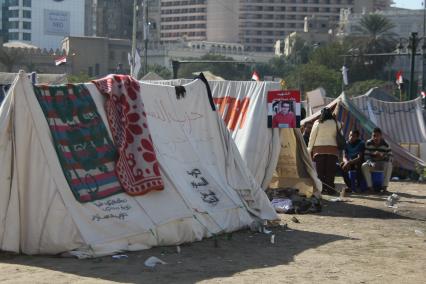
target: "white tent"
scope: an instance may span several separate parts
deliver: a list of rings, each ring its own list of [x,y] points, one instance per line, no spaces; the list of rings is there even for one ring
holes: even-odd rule
[[[264,189],[271,188],[281,188],[290,187],[299,189],[299,192],[308,196],[317,195],[321,192],[322,186],[307,150],[300,129],[271,129],[267,127],[267,91],[281,89],[280,84],[275,82],[259,82],[249,81],[245,82],[227,81],[211,81],[210,83],[215,102],[242,156],[256,179]]]
[[[267,93],[271,90],[280,90],[282,86],[277,82],[235,81],[209,81],[215,104],[239,150],[242,158],[245,162],[258,183],[265,189],[270,188],[281,188],[290,187],[299,189],[300,193],[310,197],[314,193],[317,197],[322,189],[322,185],[313,166],[311,158],[307,150],[300,129],[271,129],[267,127]],[[176,80],[150,81],[156,84],[177,86],[191,82],[186,79],[174,79]]]
[[[94,202],[80,203],[74,198],[63,172],[53,144],[51,134],[30,82],[22,71],[15,81],[0,110],[0,222],[0,250],[33,254],[53,254],[69,251],[80,257],[100,256],[126,250],[138,250],[160,245],[171,245],[199,240],[216,234],[237,230],[251,225],[255,220],[278,219],[265,194],[251,176],[223,122],[211,108],[204,83],[198,80],[186,85],[186,97],[177,99],[173,87],[153,85],[142,83],[141,90],[150,129],[165,186],[165,190],[134,197],[121,193]],[[194,169],[198,170],[208,182],[207,188],[216,195],[215,203],[206,203],[193,183],[194,177],[188,173]],[[104,106],[104,99],[93,84],[87,84],[102,119],[107,126]]]

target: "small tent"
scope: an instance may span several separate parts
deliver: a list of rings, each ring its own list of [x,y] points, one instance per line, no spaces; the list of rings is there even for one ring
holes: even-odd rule
[[[356,105],[343,93],[326,107],[328,107],[334,110],[337,120],[342,123],[343,126],[342,131],[346,138],[352,129],[357,129],[360,131],[361,137],[365,140],[370,138],[372,130],[378,126],[371,121],[368,117],[364,115],[362,111],[358,109]],[[388,144],[390,145],[393,153],[393,160],[394,168],[399,168],[414,172],[418,166],[426,167],[426,163],[409,152],[392,139],[392,137],[385,131],[383,131],[383,135]],[[306,118],[301,122],[303,123],[307,121],[313,121],[319,118],[321,112],[318,112]]]
[[[74,196],[53,142],[52,133],[35,93],[37,87],[33,87],[24,72],[20,72],[0,109],[0,163],[2,167],[0,173],[0,250],[33,254],[55,254],[67,251],[80,257],[100,256],[126,250],[138,250],[160,245],[172,245],[199,240],[206,237],[247,227],[257,221],[278,219],[264,192],[252,177],[240,156],[237,148],[223,122],[214,110],[205,84],[199,79],[184,86],[186,91],[184,96],[178,95],[174,87],[142,83],[140,88],[145,110],[142,114],[146,116],[165,189],[138,196],[132,196],[123,192],[90,202],[80,203]],[[92,82],[78,87],[89,91],[92,99],[86,99],[98,109],[90,115],[108,125],[104,98]],[[89,178],[88,183],[99,184]],[[126,118],[135,121],[133,115]],[[107,135],[111,136],[109,127]]]
[[[371,89],[367,94],[352,98],[352,102],[356,105],[358,109],[376,125],[382,129],[387,134],[396,142],[402,146],[407,148],[418,157],[424,160],[426,159],[426,128],[422,112],[422,101],[421,96],[413,100],[401,102],[389,102],[376,99],[369,94],[373,91]]]

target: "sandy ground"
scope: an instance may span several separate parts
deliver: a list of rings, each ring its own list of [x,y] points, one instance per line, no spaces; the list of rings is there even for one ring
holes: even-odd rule
[[[345,203],[325,202],[322,213],[311,215],[296,215],[300,223],[295,223],[290,220],[293,215],[281,215],[283,224],[288,223],[288,229],[283,226],[274,228],[275,244],[271,244],[269,235],[247,231],[236,232],[230,236],[220,236],[217,249],[212,239],[181,246],[181,254],[176,253],[176,247],[165,247],[127,254],[129,258],[115,260],[111,257],[83,260],[49,257],[22,256],[0,253],[0,283],[183,283],[379,283],[426,283],[426,184],[420,184],[399,182],[391,184],[390,191],[400,193],[401,200],[398,204],[398,209],[387,208],[384,204],[385,197],[368,195],[350,195]],[[150,256],[157,256],[168,263],[152,269],[145,268],[143,262]]]

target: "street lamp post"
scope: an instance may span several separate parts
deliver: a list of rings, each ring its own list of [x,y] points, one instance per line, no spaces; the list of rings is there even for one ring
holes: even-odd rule
[[[418,37],[418,32],[412,32],[410,38],[409,36],[407,50],[410,55],[410,71],[409,94],[409,100],[415,99],[416,95],[416,86],[414,81],[415,69],[415,59],[418,54],[417,49],[421,41],[423,41],[423,45],[421,46],[422,50],[421,55],[423,56],[422,60],[423,64],[422,77],[422,88],[425,89],[425,69],[426,45],[426,41],[425,37]],[[402,41],[403,40],[407,41],[407,39],[401,38],[397,48],[400,55],[403,48]]]
[[[415,64],[415,60],[418,42],[417,35],[418,35],[417,32],[412,32],[411,35],[410,39],[409,37],[411,48],[411,53],[410,82],[410,86],[409,91],[410,89],[410,94],[409,96],[410,100],[415,98],[415,89],[414,76]]]

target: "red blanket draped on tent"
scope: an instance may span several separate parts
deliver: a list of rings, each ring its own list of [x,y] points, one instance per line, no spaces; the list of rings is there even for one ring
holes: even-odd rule
[[[131,195],[142,195],[154,190],[162,190],[164,186],[149,130],[142,100],[139,94],[140,90],[139,82],[126,75],[110,75],[106,77],[93,82],[101,93],[107,98],[105,107],[113,138],[119,154],[116,171],[124,190]]]

